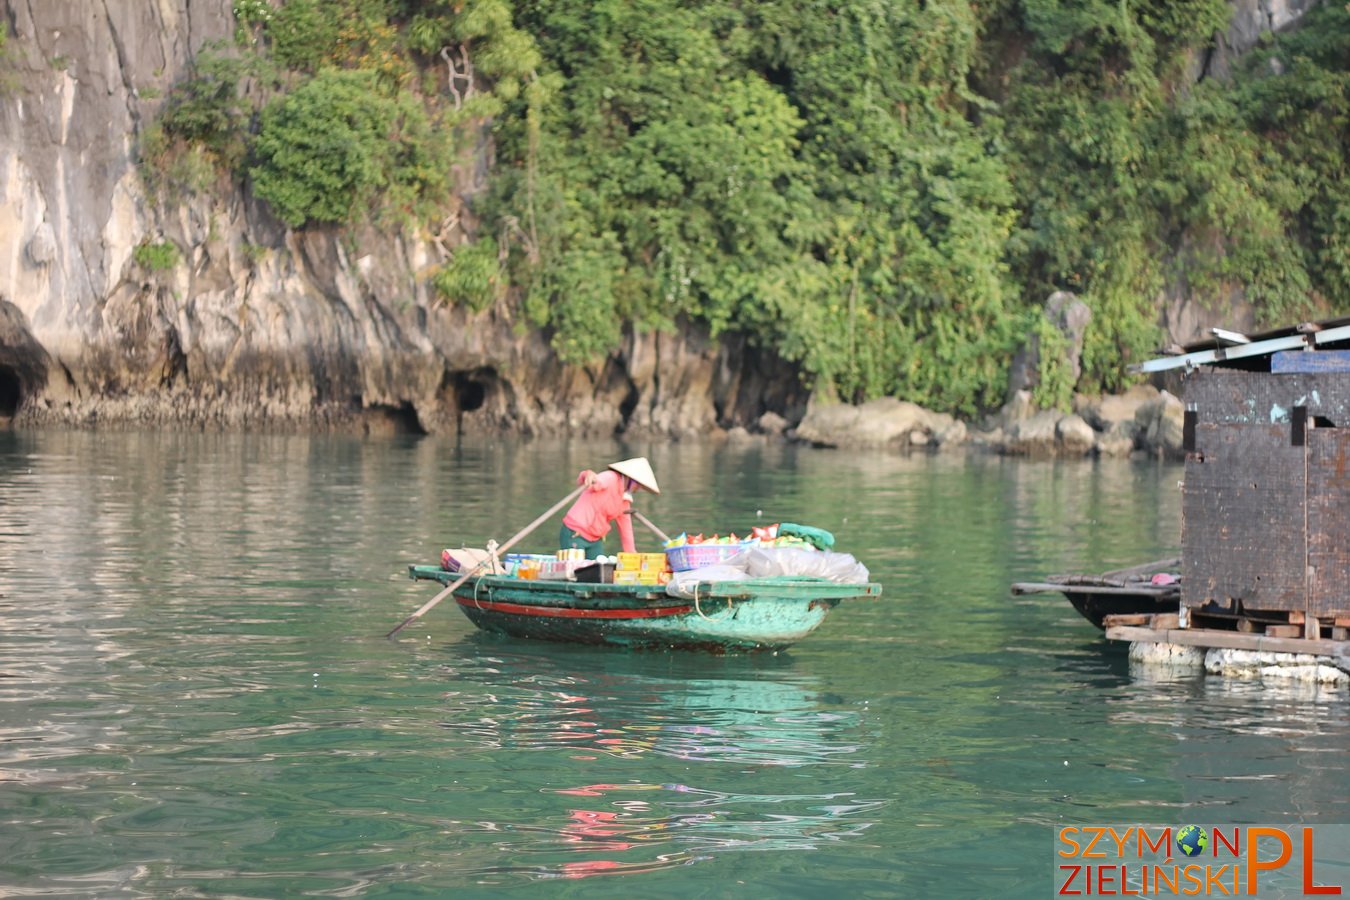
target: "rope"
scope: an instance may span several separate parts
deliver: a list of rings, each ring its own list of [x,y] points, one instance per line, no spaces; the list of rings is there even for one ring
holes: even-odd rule
[[[701,609],[698,592],[698,583],[695,583],[694,590],[694,604],[697,614],[703,619],[711,621],[710,617],[703,613]],[[710,590],[710,599],[711,597],[711,588]]]

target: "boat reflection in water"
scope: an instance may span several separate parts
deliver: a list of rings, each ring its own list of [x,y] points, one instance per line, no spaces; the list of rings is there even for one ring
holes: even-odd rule
[[[526,803],[518,815],[475,824],[466,837],[496,858],[514,863],[475,866],[473,874],[488,881],[634,873],[691,864],[719,853],[738,851],[803,851],[858,836],[872,825],[884,800],[861,798],[849,789],[848,769],[867,767],[863,714],[819,691],[813,678],[725,661],[713,662],[717,677],[681,674],[709,668],[709,661],[668,663],[659,674],[653,658],[590,652],[546,656],[465,658],[453,674],[467,688],[447,693],[456,735],[479,750],[542,751],[541,769],[512,770],[524,790],[537,792],[539,803]],[[799,792],[803,767],[814,767],[810,793]],[[754,786],[763,793],[720,790],[720,785]]]

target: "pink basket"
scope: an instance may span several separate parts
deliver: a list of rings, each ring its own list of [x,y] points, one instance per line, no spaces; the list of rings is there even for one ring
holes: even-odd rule
[[[740,553],[744,548],[741,544],[693,544],[666,549],[668,561],[673,571],[684,571],[722,563]]]

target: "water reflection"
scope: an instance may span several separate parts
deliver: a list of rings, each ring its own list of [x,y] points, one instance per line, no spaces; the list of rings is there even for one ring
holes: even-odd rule
[[[1131,664],[1132,689],[1114,703],[1110,720],[1123,726],[1161,725],[1175,740],[1173,773],[1182,787],[1186,806],[1215,808],[1212,816],[1237,823],[1286,822],[1350,822],[1350,794],[1327,787],[1350,784],[1350,755],[1345,753],[1344,736],[1350,732],[1350,714],[1345,689],[1306,682],[1264,681],[1206,675],[1203,671]]]
[[[856,757],[860,714],[854,709],[825,709],[818,686],[808,677],[787,674],[753,677],[662,676],[639,672],[591,670],[581,666],[540,665],[547,658],[534,651],[528,655],[466,655],[447,667],[447,679],[492,686],[491,692],[469,689],[447,691],[447,728],[474,737],[481,747],[535,750],[570,748],[578,759],[592,759],[595,753],[629,759],[649,753],[685,760],[726,761],[755,766],[796,766],[822,764],[867,765]]]
[[[743,851],[805,851],[818,849],[824,844],[859,837],[874,823],[884,801],[859,802],[852,794],[784,795],[727,794],[676,784],[599,784],[554,790],[557,794],[584,799],[585,806],[570,807],[552,822],[530,827],[499,825],[494,827],[517,838],[497,844],[506,853],[553,854],[558,862],[491,866],[479,871],[480,875],[507,874],[573,878],[660,869],[693,863],[719,853]],[[604,858],[581,860],[566,858],[578,854],[605,854]],[[783,807],[794,810],[806,806],[806,814],[779,811]]]
[[[1007,584],[1071,569],[1103,570],[1167,555],[1177,544],[1180,467],[1110,461],[1074,463],[840,453],[780,445],[383,441],[311,436],[0,432],[0,841],[5,889],[25,895],[152,896],[446,895],[488,884],[648,872],[611,889],[642,896],[724,896],[739,878],[780,895],[827,896],[842,883],[859,896],[997,896],[1014,884],[1045,884],[1049,828],[1061,822],[1168,820],[1213,806],[1216,820],[1348,821],[1345,697],[1204,676],[1147,682],[1061,599],[1008,597]],[[870,567],[887,592],[879,601],[848,605],[787,655],[740,658],[618,652],[488,638],[445,604],[400,642],[381,637],[428,596],[403,573],[443,547],[507,537],[568,491],[576,469],[637,454],[651,457],[666,490],[643,510],[666,530],[743,528],[762,519],[821,525]]]
[[[632,671],[633,657],[622,655],[630,670],[614,666],[614,657],[585,652],[471,654],[460,650],[445,675],[462,686],[445,694],[448,730],[479,751],[563,751],[581,770],[605,759],[632,773],[671,769],[643,763],[664,760],[698,765],[682,770],[709,779],[701,784],[634,781],[539,785],[540,793],[568,800],[563,809],[548,804],[543,815],[476,823],[506,858],[525,861],[479,868],[478,875],[550,878],[632,873],[689,864],[722,852],[750,850],[807,850],[860,835],[876,822],[875,816],[888,801],[861,797],[854,791],[748,793],[707,787],[730,774],[740,784],[755,774],[822,766],[869,767],[862,714],[834,703],[813,678],[788,671],[760,670],[723,662],[718,677],[674,671]]]

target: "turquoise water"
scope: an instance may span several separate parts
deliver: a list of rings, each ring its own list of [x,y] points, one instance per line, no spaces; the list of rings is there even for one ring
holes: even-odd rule
[[[19,431],[0,438],[0,895],[121,897],[458,896],[824,897],[1045,896],[1052,890],[1054,826],[1079,823],[1324,823],[1350,821],[1350,705],[1344,692],[1132,670],[1123,647],[1106,642],[1057,595],[1010,597],[1008,584],[1062,571],[1110,569],[1175,554],[1179,541],[1181,467],[1152,461],[1046,462],[836,452],[772,445],[558,443]],[[505,540],[570,490],[576,469],[639,453],[651,457],[665,492],[643,509],[664,531],[739,531],[778,520],[829,528],[886,589],[882,599],[844,605],[804,642],[779,655],[644,654],[483,636],[448,602],[390,641],[382,636],[437,591],[406,579],[407,564],[436,561],[441,547]],[[551,550],[555,521],[520,548]]]

